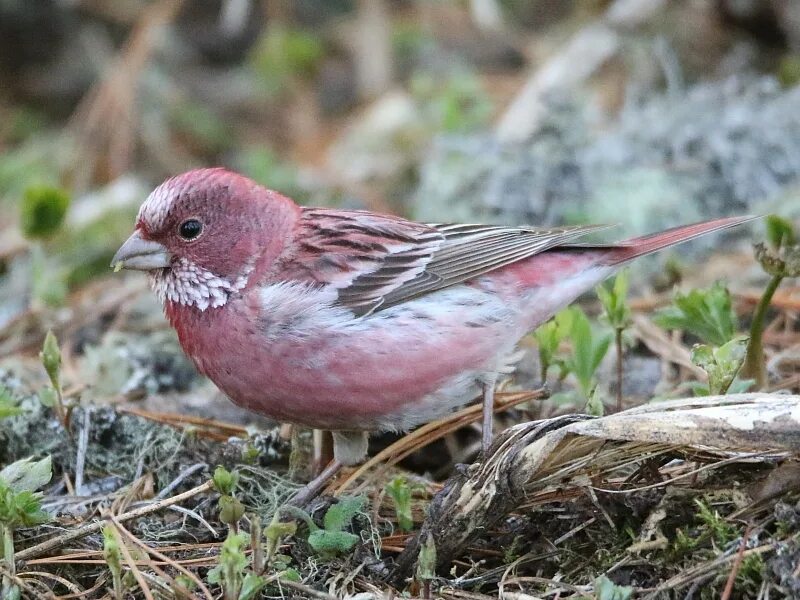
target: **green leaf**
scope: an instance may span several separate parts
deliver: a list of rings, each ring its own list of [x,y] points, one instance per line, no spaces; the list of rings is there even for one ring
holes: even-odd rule
[[[615,584],[604,575],[596,579],[594,584],[595,590],[595,596],[597,600],[627,600],[632,597],[633,588],[628,586],[620,586]]]
[[[357,535],[343,531],[332,531],[324,529],[318,529],[309,535],[308,542],[312,549],[321,556],[326,558],[340,555],[352,549],[360,539]]]
[[[420,548],[417,562],[416,577],[419,581],[429,581],[435,578],[436,573],[437,555],[435,543],[433,536],[429,532]]]
[[[746,336],[739,336],[718,348],[713,348],[707,345],[695,345],[692,350],[691,357],[692,362],[708,373],[708,393],[712,395],[724,394],[728,392],[745,359],[748,339]]]
[[[323,519],[324,529],[329,532],[334,532],[342,530],[349,525],[355,515],[362,511],[365,503],[365,498],[361,496],[357,497],[350,497],[340,498],[339,502],[328,509]]]
[[[103,544],[103,556],[111,571],[121,575],[122,555],[115,530],[112,526],[108,525],[102,528]]]
[[[598,335],[593,332],[588,318],[580,308],[572,307],[571,312],[570,335],[573,347],[571,356],[566,361],[569,371],[573,373],[579,382],[584,397],[588,398],[594,386],[594,374],[608,350],[613,336],[608,333]]]
[[[406,477],[398,476],[385,486],[385,490],[392,500],[394,505],[398,526],[403,531],[409,531],[413,529],[413,524],[411,500],[413,490]]]
[[[586,405],[586,413],[590,415],[600,417],[604,415],[605,409],[602,399],[595,389],[591,393]]]
[[[221,548],[219,559],[219,564],[208,572],[207,579],[210,583],[222,585],[224,589],[240,589],[244,572],[250,561],[243,550],[251,537],[245,533],[234,533],[230,531]]]
[[[52,461],[50,455],[38,461],[34,461],[32,457],[19,460],[5,467],[0,473],[0,481],[15,493],[24,492],[33,492],[39,489],[45,485],[51,480],[52,474]]]
[[[41,494],[28,491],[15,492],[0,481],[0,523],[12,528],[20,526],[28,527],[50,521],[49,514],[41,510]]]
[[[664,309],[655,315],[654,322],[661,327],[667,329],[682,329],[690,332],[706,342],[717,346],[721,346],[732,339],[737,329],[737,320],[732,308],[730,293],[721,283],[715,283],[711,288],[703,290],[693,290],[686,294],[676,294],[673,306]]]
[[[239,475],[235,472],[230,472],[222,466],[217,466],[215,470],[212,478],[215,489],[221,494],[226,495],[231,495],[235,490],[238,483]]]
[[[629,271],[626,269],[619,273],[611,286],[603,285],[597,286],[596,291],[604,310],[604,317],[611,327],[618,331],[627,328],[630,324],[631,312],[627,302]]]
[[[36,185],[27,187],[23,195],[21,207],[21,228],[25,237],[31,239],[49,237],[56,233],[62,224],[70,203],[70,198],[67,192],[56,187],[45,185]]]
[[[299,572],[294,568],[289,568],[282,572],[280,578],[284,580],[295,582],[301,582],[302,578]]]
[[[0,419],[2,419],[22,414],[22,409],[17,405],[17,401],[7,388],[0,386]]]
[[[49,408],[54,408],[58,400],[56,392],[53,388],[49,387],[44,387],[39,390],[38,397],[40,402],[44,407]]]
[[[266,580],[264,577],[249,573],[244,578],[238,598],[238,600],[250,600],[255,597],[266,584]]]
[[[765,219],[766,233],[767,240],[772,250],[776,251],[785,246],[794,245],[796,238],[793,225],[789,220],[776,215],[770,215]]]
[[[228,525],[234,525],[244,516],[245,509],[242,503],[235,497],[227,495],[222,495],[219,499],[218,504],[220,521]]]
[[[264,528],[264,536],[271,541],[276,541],[285,536],[294,535],[297,530],[297,525],[294,521],[288,522],[284,522],[274,519],[268,526]]]
[[[40,354],[40,358],[51,382],[54,387],[58,387],[60,378],[61,354],[56,336],[49,330],[43,344],[43,348]]]

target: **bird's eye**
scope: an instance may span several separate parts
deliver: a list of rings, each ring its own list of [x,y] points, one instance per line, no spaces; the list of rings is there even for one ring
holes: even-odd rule
[[[196,239],[202,231],[202,223],[196,219],[188,219],[181,224],[179,228],[179,234],[183,239],[188,241]]]

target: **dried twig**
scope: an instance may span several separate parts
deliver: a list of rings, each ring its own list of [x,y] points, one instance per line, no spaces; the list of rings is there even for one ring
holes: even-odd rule
[[[40,556],[47,552],[60,547],[65,544],[100,531],[105,524],[105,520],[100,520],[72,530],[29,548],[24,549],[16,553],[14,557],[16,563]],[[209,481],[203,484],[185,492],[177,495],[119,515],[116,519],[121,523],[147,515],[213,489],[213,482]]]

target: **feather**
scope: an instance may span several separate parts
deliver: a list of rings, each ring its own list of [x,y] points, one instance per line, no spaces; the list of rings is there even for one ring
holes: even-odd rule
[[[337,304],[347,308],[359,317],[465,281],[573,240],[588,233],[607,227],[600,225],[549,228],[492,226],[463,224],[422,224],[391,216],[358,211],[346,211],[314,208],[303,209],[298,232],[300,248],[288,266],[290,271],[312,277],[319,283],[333,286],[338,292]]]

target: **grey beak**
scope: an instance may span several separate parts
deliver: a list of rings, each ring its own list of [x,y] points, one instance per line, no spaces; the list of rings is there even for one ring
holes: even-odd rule
[[[112,260],[111,267],[116,271],[124,268],[145,271],[169,267],[171,263],[171,257],[167,249],[160,243],[143,239],[137,229],[117,251]]]

